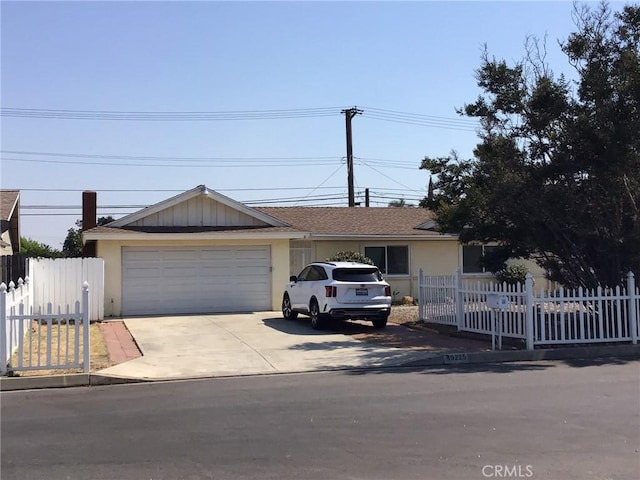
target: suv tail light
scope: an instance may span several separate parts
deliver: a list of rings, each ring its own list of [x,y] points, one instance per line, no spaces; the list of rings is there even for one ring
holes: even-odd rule
[[[325,296],[328,297],[336,297],[337,295],[337,288],[334,286],[325,286]]]
[[[391,287],[389,286],[385,286],[385,288],[384,292],[385,296],[391,296]]]

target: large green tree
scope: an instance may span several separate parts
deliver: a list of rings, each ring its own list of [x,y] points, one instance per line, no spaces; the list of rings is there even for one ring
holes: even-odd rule
[[[465,105],[459,113],[480,119],[480,140],[471,159],[461,160],[455,153],[443,158],[425,158],[420,166],[436,176],[432,201],[441,230],[460,233],[462,242],[495,242],[500,246],[485,263],[492,271],[499,270],[507,257],[533,258],[547,271],[550,278],[572,286],[618,285],[629,270],[640,273],[640,6],[627,5],[614,14],[605,2],[593,7],[578,5],[574,7],[575,32],[559,45],[574,71],[575,81],[553,73],[545,62],[546,43],[528,38],[523,60],[513,65],[490,57],[486,49],[476,76],[482,93],[475,102]]]
[[[75,223],[77,228],[68,229],[68,232],[64,242],[62,252],[65,257],[82,257],[82,252],[83,248],[82,241],[82,221],[78,219]],[[112,216],[100,217],[97,220],[97,225],[105,225],[115,220]]]
[[[27,237],[20,237],[21,252],[20,253],[28,257],[35,258],[58,258],[63,256],[62,252],[42,243]]]

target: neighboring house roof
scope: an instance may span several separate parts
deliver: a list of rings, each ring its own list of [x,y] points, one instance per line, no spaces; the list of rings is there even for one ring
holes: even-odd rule
[[[257,210],[279,219],[297,229],[308,232],[314,237],[347,237],[351,236],[364,237],[443,237],[440,233],[430,228],[432,226],[433,212],[423,208],[403,207],[256,207]]]
[[[15,212],[17,215],[16,208],[18,206],[19,194],[19,190],[0,190],[0,220],[10,221],[12,217]]]
[[[427,209],[410,207],[250,207],[211,190],[202,185],[193,189],[129,215],[103,226],[99,226],[83,232],[83,240],[115,239],[216,239],[285,238],[293,239],[314,238],[410,238],[421,239],[444,238],[441,234],[433,229],[433,213]]]
[[[10,255],[20,252],[20,231],[19,212],[20,194],[19,190],[0,190],[0,223],[1,227],[0,236],[0,254],[5,255]]]

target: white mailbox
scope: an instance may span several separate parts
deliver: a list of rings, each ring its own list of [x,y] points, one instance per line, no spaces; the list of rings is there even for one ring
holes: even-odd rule
[[[509,299],[507,295],[493,294],[487,294],[487,300],[486,302],[488,307],[492,309],[505,309],[509,307]]]

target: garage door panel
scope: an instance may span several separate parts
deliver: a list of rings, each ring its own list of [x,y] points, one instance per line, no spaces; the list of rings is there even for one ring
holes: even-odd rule
[[[257,310],[267,310],[271,308],[271,281],[270,248],[266,246],[253,247],[186,247],[182,248],[168,247],[123,247],[123,315],[194,313],[225,312]]]
[[[158,254],[157,250],[149,249],[138,249],[134,252],[125,250],[122,255],[124,261],[138,261],[142,262],[146,260],[156,259]]]

